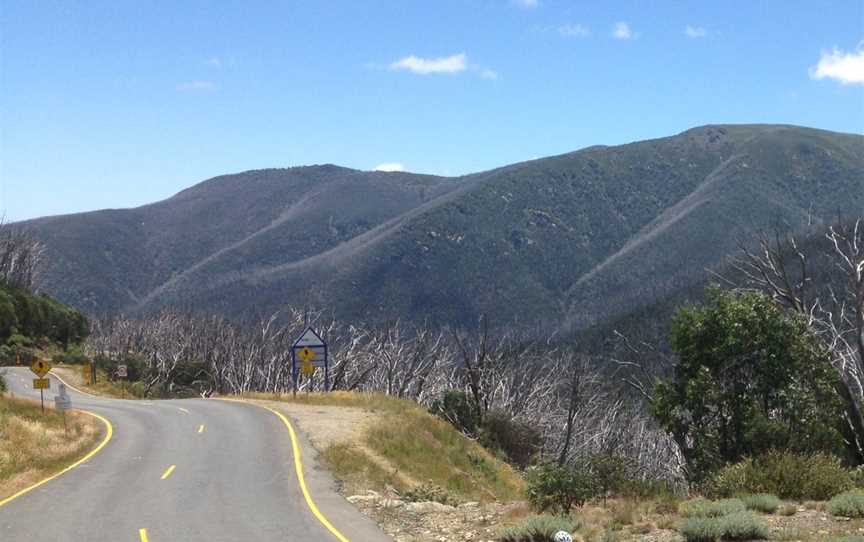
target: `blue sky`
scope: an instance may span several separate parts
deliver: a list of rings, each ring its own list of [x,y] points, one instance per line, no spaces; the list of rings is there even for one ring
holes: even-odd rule
[[[0,4],[0,210],[10,220],[153,202],[212,176],[257,168],[329,163],[369,170],[384,164],[416,172],[457,175],[598,144],[614,144],[669,135],[707,123],[790,123],[846,132],[864,133],[864,4],[860,1],[585,2],[548,0],[308,1],[295,2],[113,1],[64,2],[3,0]]]

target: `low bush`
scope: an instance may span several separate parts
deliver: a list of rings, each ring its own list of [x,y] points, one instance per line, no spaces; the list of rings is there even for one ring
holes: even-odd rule
[[[0,371],[0,394],[4,394],[7,390],[7,385],[5,379],[5,373],[4,371]]]
[[[864,493],[857,491],[850,491],[836,496],[831,499],[827,506],[829,513],[834,516],[854,518],[864,518]]]
[[[690,518],[714,518],[745,511],[746,509],[744,502],[739,499],[725,499],[718,501],[711,501],[704,499],[696,499],[683,503],[679,508],[680,514],[685,517]]]
[[[679,531],[687,542],[715,542],[719,540],[738,541],[768,539],[770,532],[766,524],[750,512],[741,511],[718,517],[692,517],[684,521]]]
[[[545,515],[531,516],[517,526],[508,528],[502,531],[498,538],[499,542],[554,542],[554,535],[561,530],[570,533],[578,527],[574,522],[565,517]]]
[[[447,390],[438,400],[434,401],[430,408],[431,413],[449,422],[457,429],[464,434],[472,436],[476,436],[479,426],[479,417],[475,402],[465,392],[458,390]]]
[[[774,514],[781,505],[780,499],[773,495],[769,494],[756,494],[742,497],[742,500],[748,510],[755,511],[767,514]]]
[[[722,540],[739,541],[760,540],[769,538],[770,534],[770,530],[766,524],[756,516],[750,512],[737,512],[717,519],[720,525]]]
[[[852,482],[856,488],[860,488],[864,489],[864,465],[859,465],[853,469],[849,472]]]
[[[655,513],[663,515],[673,514],[677,513],[681,501],[673,495],[665,495],[658,498],[653,505],[653,509]]]
[[[530,469],[526,476],[528,485],[526,495],[529,502],[535,509],[541,512],[550,511],[554,513],[567,514],[574,505],[581,506],[588,500],[596,496],[597,492],[596,488],[588,473],[552,464],[545,464]]]
[[[849,471],[843,468],[838,457],[822,454],[797,454],[781,451],[774,451],[755,459],[748,459],[721,469],[712,478],[706,488],[706,495],[713,497],[729,497],[739,494],[748,494],[771,493],[783,499],[806,500],[804,499],[825,500],[852,488],[854,484]]]
[[[623,500],[614,504],[611,511],[612,516],[611,521],[613,528],[620,528],[628,525],[632,525],[641,519],[638,506],[635,501],[627,500]]]
[[[679,530],[679,532],[687,542],[716,542],[722,534],[721,527],[716,518],[710,518],[694,517],[684,521]]]
[[[515,419],[508,413],[501,411],[494,411],[486,415],[480,430],[480,441],[486,448],[503,452],[509,462],[522,469],[527,468],[541,448],[543,442],[541,433],[534,427],[526,422]]]

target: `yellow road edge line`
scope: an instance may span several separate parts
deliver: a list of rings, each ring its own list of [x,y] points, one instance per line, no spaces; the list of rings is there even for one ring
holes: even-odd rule
[[[111,439],[113,435],[113,427],[110,421],[104,417],[98,414],[84,410],[79,411],[94,417],[101,421],[106,426],[106,434],[104,438],[96,448],[92,450],[83,457],[55,474],[48,477],[0,501],[0,508],[17,498],[41,486],[46,483],[59,477],[69,471],[82,464],[97,454]]]
[[[296,434],[292,425],[288,419],[281,413],[276,410],[266,406],[235,399],[223,398],[217,398],[218,400],[229,401],[248,404],[254,406],[267,410],[279,417],[283,423],[288,429],[291,441],[296,473],[300,487],[307,505],[313,514],[324,527],[328,530],[341,542],[350,542],[347,538],[338,531],[320,511],[313,500],[305,482],[305,477],[303,471],[300,448]]]
[[[177,465],[171,465],[162,475],[160,479],[163,480],[167,479],[173,472],[175,470],[176,466]]]
[[[202,423],[199,427],[197,432],[199,433],[203,433],[205,429],[205,425],[203,424]]]
[[[88,396],[92,398],[96,398],[98,399],[103,397],[95,395],[79,389],[73,386],[67,382],[56,373],[53,370],[48,373],[56,378],[67,387],[80,394]]]
[[[139,533],[140,541],[143,542],[148,542],[148,538],[147,531],[145,528],[141,528],[140,530],[139,528]]]

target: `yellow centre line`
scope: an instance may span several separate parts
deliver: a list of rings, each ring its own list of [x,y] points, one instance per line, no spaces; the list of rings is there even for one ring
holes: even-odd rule
[[[172,465],[161,475],[161,480],[165,480],[166,479],[172,474],[176,467],[176,465]]]
[[[139,531],[140,541],[143,542],[148,542],[147,530],[144,528],[140,528]]]
[[[205,425],[203,424],[201,424],[198,428],[198,433],[203,433],[205,429]]]

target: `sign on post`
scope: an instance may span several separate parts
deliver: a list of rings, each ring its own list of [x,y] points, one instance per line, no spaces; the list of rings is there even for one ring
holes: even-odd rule
[[[325,392],[329,386],[329,379],[328,350],[327,345],[323,339],[317,334],[313,328],[309,327],[304,332],[292,345],[292,374],[294,378],[296,392],[296,383],[299,371],[306,377],[313,375],[316,368],[323,368],[325,373]]]
[[[127,378],[128,374],[127,365],[118,365],[117,368],[116,373],[117,377],[122,378]]]
[[[50,379],[42,378],[33,379],[33,389],[40,389],[38,390],[50,389]]]
[[[31,364],[30,368],[32,372],[41,378],[45,376],[51,369],[51,365],[47,362],[40,360],[36,360]]]
[[[44,415],[44,390],[50,388],[50,380],[43,377],[50,371],[51,366],[48,362],[36,359],[30,366],[31,371],[39,377],[39,378],[33,380],[34,389],[40,389],[40,400],[42,412]]]

